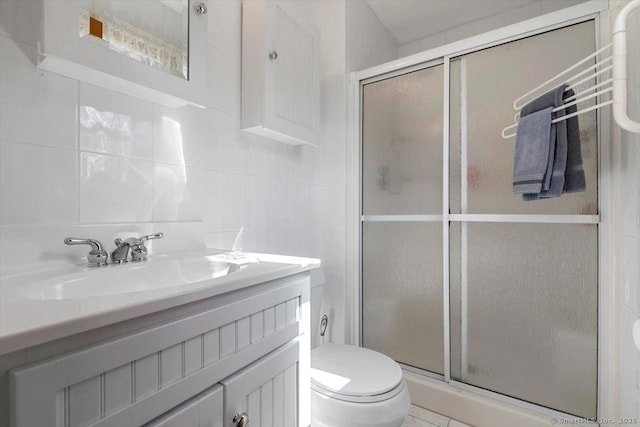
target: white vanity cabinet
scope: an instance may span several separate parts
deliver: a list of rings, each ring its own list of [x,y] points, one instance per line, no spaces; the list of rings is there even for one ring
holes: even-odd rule
[[[11,399],[11,427],[108,427],[231,427],[242,424],[233,421],[235,415],[247,414],[253,427],[310,425],[309,409],[298,403],[308,402],[310,350],[309,345],[309,274],[302,273],[214,297],[179,315],[169,313],[165,321],[132,333],[110,339],[11,370],[9,375]]]
[[[317,29],[300,10],[304,3],[258,0],[243,2],[242,49],[242,126],[245,131],[293,145],[304,144],[317,145],[318,135],[320,99],[319,59],[320,55],[320,37]]]
[[[42,0],[42,25],[38,56],[38,68],[173,108],[189,104],[203,106],[207,103],[206,66],[207,15],[196,12],[201,0],[185,0],[169,2],[158,0],[131,1],[95,0]],[[124,53],[126,49],[114,49],[105,39],[92,35],[82,35],[83,26],[89,27],[89,18],[91,14],[86,8],[97,8],[101,7],[113,13],[106,16],[119,15],[114,18],[113,30],[104,23],[105,36],[117,32],[116,39],[139,45],[148,55],[137,53]],[[185,59],[179,54],[180,63],[184,63],[185,75],[177,75],[152,64],[151,55],[166,57],[169,48],[186,50]],[[177,27],[181,36],[165,35],[167,39],[183,38],[184,42],[167,42],[159,33],[169,27]],[[171,26],[167,24],[167,14],[179,9],[178,22]],[[154,27],[153,31],[144,31],[141,27]],[[101,33],[103,25],[101,20],[98,25]]]

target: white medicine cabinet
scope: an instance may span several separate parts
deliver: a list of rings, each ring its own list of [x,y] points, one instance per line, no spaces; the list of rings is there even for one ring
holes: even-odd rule
[[[257,0],[243,2],[242,51],[242,126],[244,131],[293,145],[305,144],[317,146],[319,119],[319,73],[320,41],[319,31],[299,9],[305,5],[291,2]]]
[[[205,105],[207,19],[206,14],[206,5],[198,0],[42,0],[42,28],[39,46],[38,64],[39,68],[166,106],[175,108],[190,104],[200,106]]]

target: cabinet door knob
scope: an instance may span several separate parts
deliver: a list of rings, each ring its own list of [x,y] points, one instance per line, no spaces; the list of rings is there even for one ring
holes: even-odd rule
[[[201,3],[195,6],[195,10],[196,14],[201,15],[203,15],[207,13],[207,7],[205,3]]]
[[[276,60],[278,58],[278,54],[277,51],[274,50],[269,53],[269,58],[272,60]]]
[[[245,412],[246,413],[239,414],[235,414],[233,419],[233,423],[238,427],[248,427],[249,423],[249,417],[247,413]]]

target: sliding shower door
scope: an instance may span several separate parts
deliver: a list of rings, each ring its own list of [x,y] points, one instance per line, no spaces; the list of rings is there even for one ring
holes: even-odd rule
[[[582,417],[597,417],[598,341],[598,124],[596,110],[579,115],[582,162],[587,187],[585,192],[563,194],[558,198],[526,202],[512,192],[515,139],[503,139],[500,132],[514,120],[513,100],[596,50],[596,23],[592,20],[447,59],[438,64],[362,82],[361,118],[362,170],[362,245],[362,345],[385,353],[405,365],[436,375],[459,387],[490,391],[490,395],[526,406],[531,404]],[[578,92],[598,83],[585,74],[572,84]],[[443,114],[444,84],[448,87],[448,111]],[[594,99],[579,103],[579,108],[588,108],[596,103]],[[443,206],[443,187],[449,190],[447,205]],[[448,296],[448,317],[443,311]],[[443,120],[450,124],[443,134]]]
[[[515,138],[504,140],[499,134],[513,119],[512,101],[538,82],[542,82],[595,51],[595,27],[591,21],[451,59],[450,68],[451,105],[450,150],[450,208],[452,214],[460,214],[450,227],[451,379],[564,412],[585,417],[596,417],[597,395],[597,305],[598,227],[594,220],[598,207],[597,142],[596,112],[579,115],[582,156],[587,186],[585,192],[563,195],[559,198],[526,202],[511,192]],[[585,87],[594,85],[592,81],[584,83]],[[589,107],[589,101],[579,107]]]
[[[404,364],[440,374],[444,372],[442,264],[442,189],[443,88],[443,65],[435,65],[417,71],[369,83],[363,87],[362,145],[362,320],[363,345],[386,354]]]

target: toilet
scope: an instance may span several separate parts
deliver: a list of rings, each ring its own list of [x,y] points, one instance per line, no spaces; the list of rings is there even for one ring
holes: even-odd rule
[[[407,386],[403,378],[400,366],[392,359],[373,350],[349,345],[325,344],[313,349],[311,357],[311,401],[312,427],[400,427],[409,411],[410,398]]]

